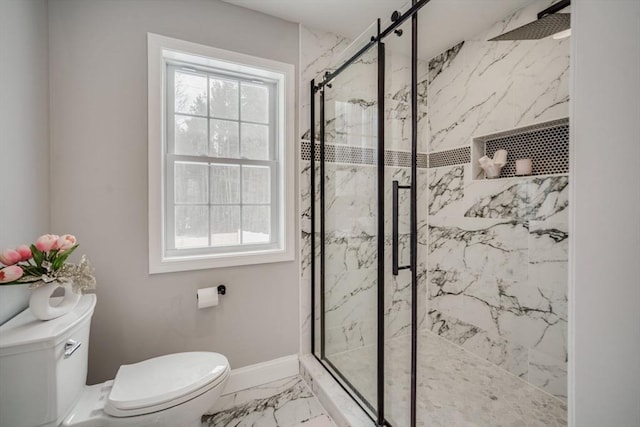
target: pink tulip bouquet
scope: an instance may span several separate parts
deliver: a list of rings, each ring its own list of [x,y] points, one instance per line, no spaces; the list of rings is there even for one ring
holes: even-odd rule
[[[76,265],[66,262],[67,258],[73,253],[78,246],[76,239],[73,235],[66,234],[61,236],[49,234],[45,234],[37,239],[35,243],[29,246],[21,245],[14,249],[6,249],[0,253],[0,285],[6,285],[30,283],[30,288],[36,288],[52,281],[65,282],[73,282],[73,291],[80,293],[85,290],[95,288],[95,278],[87,259],[83,256],[80,263]]]

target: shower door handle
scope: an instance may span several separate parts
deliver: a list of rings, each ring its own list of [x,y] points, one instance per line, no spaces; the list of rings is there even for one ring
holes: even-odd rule
[[[399,266],[399,189],[410,189],[410,186],[399,185],[399,181],[395,180],[392,183],[392,256],[392,272],[394,276],[398,275],[400,270],[411,268],[411,265]]]

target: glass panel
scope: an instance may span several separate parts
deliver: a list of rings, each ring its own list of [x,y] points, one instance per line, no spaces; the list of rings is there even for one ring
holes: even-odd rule
[[[269,127],[265,125],[247,124],[243,122],[241,130],[241,157],[249,159],[260,160],[270,160],[269,134]]]
[[[203,75],[197,75],[192,73],[188,73],[180,71],[175,71],[175,112],[188,114],[203,115],[207,115],[207,77]]]
[[[210,156],[218,157],[235,158],[239,158],[239,131],[238,122],[232,121],[211,119],[210,124]]]
[[[241,113],[241,120],[262,123],[269,123],[269,91],[267,86],[257,84],[241,83],[241,104],[242,108]]]
[[[208,247],[209,219],[207,206],[175,206],[175,244],[177,249],[204,247]]]
[[[240,244],[240,206],[211,206],[211,246],[227,246]]]
[[[385,167],[385,247],[384,252],[386,268],[384,278],[385,283],[384,322],[385,331],[384,383],[385,418],[394,426],[410,426],[411,377],[412,279],[412,269],[399,270],[397,275],[393,275],[392,264],[393,203],[392,182],[397,180],[400,186],[410,186],[413,182],[411,168],[393,161]],[[385,146],[387,150],[410,152],[411,148],[411,19],[400,25],[401,37],[392,32],[385,40]],[[411,264],[411,190],[400,188],[398,192],[398,266],[407,266]]]
[[[270,181],[271,171],[269,167],[259,166],[243,166],[243,203],[254,204],[259,204],[270,203],[271,199],[270,195],[271,183]]]
[[[348,156],[339,157],[341,151],[335,150],[336,156],[326,155],[325,173],[318,181],[324,180],[325,189],[324,200],[325,217],[324,232],[325,250],[324,337],[324,358],[343,381],[344,385],[375,414],[377,406],[377,338],[378,306],[377,301],[378,285],[378,172],[375,166],[376,153],[370,150],[377,148],[377,130],[374,120],[377,115],[378,54],[375,46],[336,77],[325,89],[325,144],[334,144],[336,122],[349,123],[349,119],[343,112],[358,111],[358,117],[366,119],[362,126],[341,126],[342,139],[351,145]],[[367,129],[367,138],[363,138],[362,128]]]
[[[208,152],[207,131],[207,119],[177,115],[175,115],[175,146],[174,150],[175,154],[206,156]]]
[[[176,162],[174,172],[174,186],[175,190],[174,199],[175,203],[180,204],[208,204],[208,166],[205,164],[181,162]]]
[[[243,206],[242,211],[242,235],[244,244],[262,243],[266,243],[270,242],[271,207],[269,206]]]
[[[219,78],[210,78],[209,82],[210,92],[210,114],[212,117],[228,119],[238,119],[238,82]]]
[[[240,200],[240,166],[236,165],[232,165],[212,164],[210,170],[210,182],[211,194],[210,196],[211,204],[239,204]]]

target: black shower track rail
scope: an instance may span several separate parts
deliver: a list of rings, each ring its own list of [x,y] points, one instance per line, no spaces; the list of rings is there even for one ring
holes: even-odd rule
[[[328,84],[338,75],[352,64],[373,46],[391,33],[408,19],[416,15],[419,10],[431,0],[413,0],[413,4],[406,12],[395,17],[395,21],[393,18],[391,24],[383,30],[379,30],[377,36],[372,36],[369,42],[367,42],[364,46],[337,68],[334,71],[325,73],[322,80],[315,86],[314,91],[319,90]],[[412,61],[416,60],[418,58],[412,58]]]

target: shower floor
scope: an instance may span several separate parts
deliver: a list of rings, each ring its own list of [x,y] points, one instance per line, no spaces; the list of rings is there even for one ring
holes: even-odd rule
[[[418,338],[417,405],[417,425],[457,427],[470,426],[567,426],[567,408],[566,403],[532,386],[524,381],[436,335],[429,331],[421,331]],[[385,355],[385,414],[394,427],[409,427],[410,401],[410,336],[403,336],[388,340]],[[376,402],[375,351],[371,348],[361,348],[327,357],[370,402]]]

